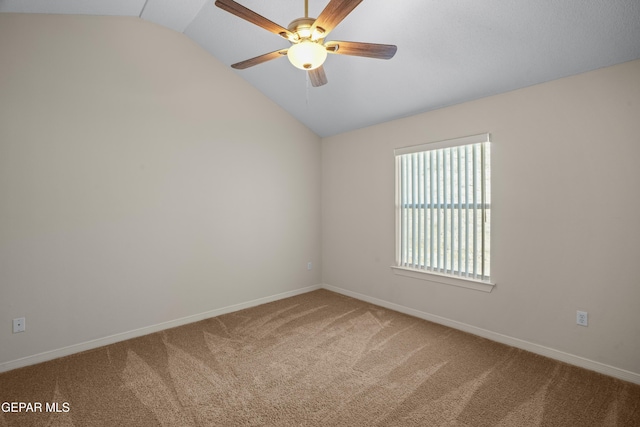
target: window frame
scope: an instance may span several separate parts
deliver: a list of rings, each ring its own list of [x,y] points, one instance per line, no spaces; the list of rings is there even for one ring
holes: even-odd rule
[[[400,167],[400,156],[409,154],[481,143],[487,143],[491,147],[491,138],[489,133],[480,134],[404,147],[394,149],[395,195],[395,265],[391,266],[394,273],[398,275],[482,291],[491,292],[495,285],[492,274],[487,280],[433,271],[421,268],[414,268],[402,265],[401,247],[402,243],[401,217],[402,213],[401,207],[402,201],[402,177]],[[489,235],[493,234],[490,228]]]

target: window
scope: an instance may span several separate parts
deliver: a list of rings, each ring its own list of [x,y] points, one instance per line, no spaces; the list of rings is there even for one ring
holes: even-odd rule
[[[491,182],[489,134],[473,136],[403,148],[395,150],[396,166],[396,269],[451,277],[457,279],[458,285],[460,280],[490,283],[490,258]]]

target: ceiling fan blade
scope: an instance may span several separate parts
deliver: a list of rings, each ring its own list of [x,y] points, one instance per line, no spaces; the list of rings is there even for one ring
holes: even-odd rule
[[[288,49],[283,49],[265,54],[243,61],[230,65],[233,69],[245,69],[280,57],[282,56],[286,56]]]
[[[317,30],[323,33],[317,38],[324,38],[331,31],[352,11],[364,0],[331,0],[329,3],[321,13],[312,26],[311,30],[312,34]]]
[[[393,45],[355,42],[339,41],[330,41],[325,43],[326,50],[330,53],[354,56],[358,56],[381,59],[391,59],[395,54],[397,50],[397,46]]]
[[[243,19],[263,28],[288,40],[293,40],[296,38],[294,34],[287,29],[277,24],[232,0],[216,0],[215,5],[224,10]]]
[[[318,68],[308,71],[309,76],[313,87],[318,87],[327,84],[328,82],[323,66],[318,67]]]

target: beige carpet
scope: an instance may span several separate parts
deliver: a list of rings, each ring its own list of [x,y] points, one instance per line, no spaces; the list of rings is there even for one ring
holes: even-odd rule
[[[0,412],[0,426],[386,426],[640,426],[640,386],[594,373],[324,290],[320,290],[45,363],[0,374],[0,402],[42,403],[42,412]],[[46,404],[58,403],[58,412],[47,412]]]

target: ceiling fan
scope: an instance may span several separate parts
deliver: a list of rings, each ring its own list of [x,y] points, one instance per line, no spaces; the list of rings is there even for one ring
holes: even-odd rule
[[[224,10],[284,38],[292,44],[289,48],[281,49],[230,65],[235,69],[245,69],[285,55],[294,66],[307,71],[313,87],[322,86],[328,82],[322,65],[327,57],[327,53],[383,59],[391,59],[395,54],[398,48],[394,45],[341,41],[324,41],[325,37],[352,11],[364,0],[331,0],[317,19],[308,17],[308,0],[305,0],[305,17],[293,20],[286,29],[232,0],[216,0],[215,5]]]

